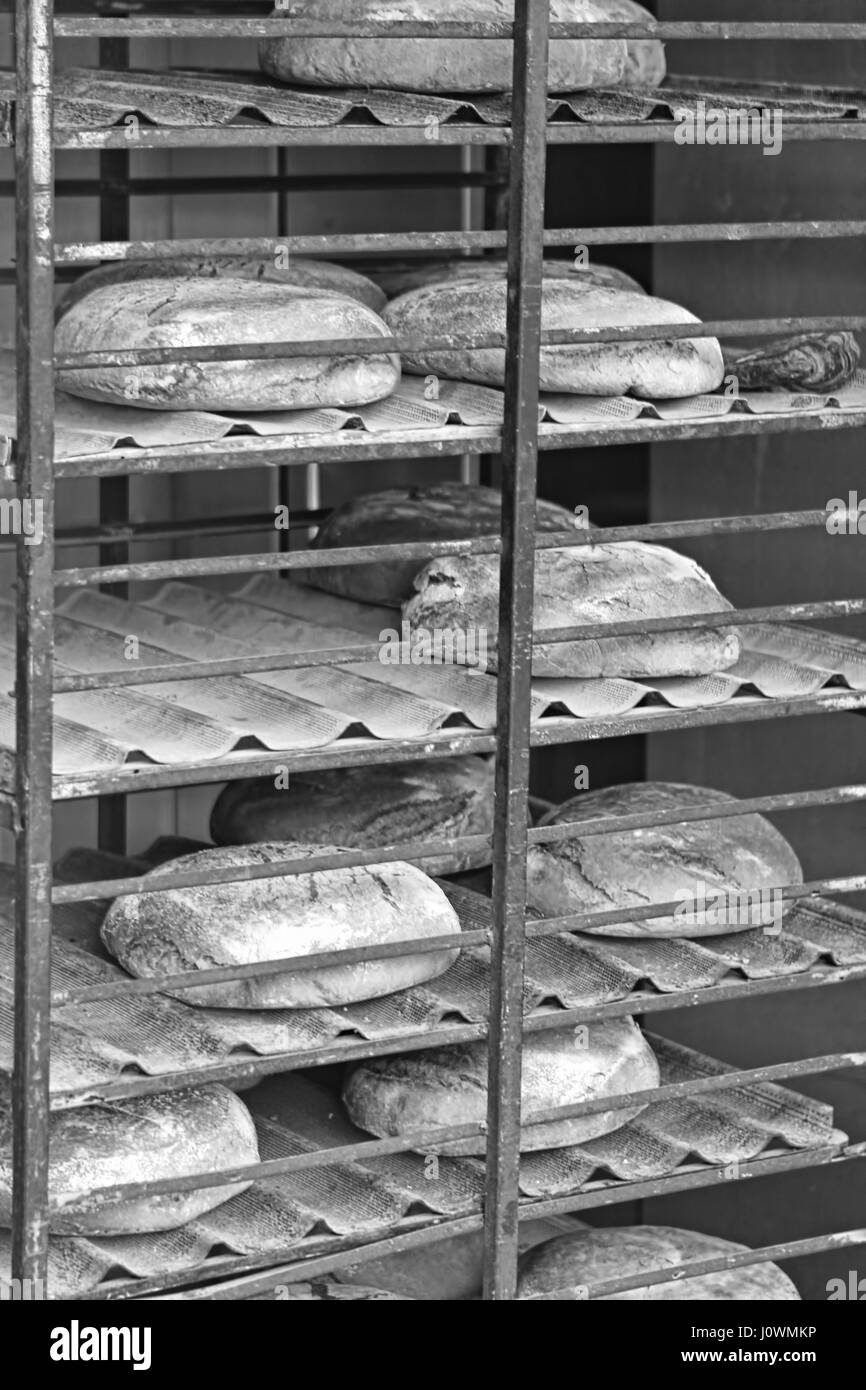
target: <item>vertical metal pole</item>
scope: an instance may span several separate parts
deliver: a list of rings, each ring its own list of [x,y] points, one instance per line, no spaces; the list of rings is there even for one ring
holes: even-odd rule
[[[16,759],[16,867],[13,1119],[13,1277],[34,1280],[46,1278],[48,1157],[52,800],[53,520],[54,373],[53,368],[53,0],[16,0],[16,50],[17,84],[15,157],[16,175],[17,336],[18,386],[17,409],[18,496],[42,515],[42,543],[27,545],[19,535],[17,552]]]
[[[130,235],[130,217],[128,183],[131,159],[127,150],[101,151],[99,158],[100,190],[100,239],[104,241],[128,240]],[[124,855],[127,848],[127,801],[124,795],[99,797],[97,811],[99,848]],[[102,478],[99,483],[99,520],[102,525],[129,522],[130,486],[129,477]],[[99,66],[111,70],[123,70],[129,67],[129,39],[108,38],[99,40]],[[129,560],[129,545],[118,540],[100,547],[100,565],[124,564]],[[102,585],[104,592],[123,598],[128,596],[128,584]]]
[[[496,806],[493,853],[493,942],[488,1085],[488,1136],[485,1203],[484,1298],[499,1301],[516,1297],[523,975],[524,969],[532,627],[534,584],[540,330],[546,148],[546,112],[549,6],[541,0],[516,0],[511,169],[508,228],[508,306],[503,457],[502,546],[499,611]]]

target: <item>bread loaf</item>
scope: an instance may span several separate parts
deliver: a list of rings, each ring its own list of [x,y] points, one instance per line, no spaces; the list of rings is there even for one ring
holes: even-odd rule
[[[730,804],[736,799],[722,792],[691,785],[654,782],[616,786],[583,794],[544,816],[542,824],[574,824],[576,838],[554,843],[530,845],[527,858],[527,901],[547,917],[682,899],[684,912],[669,916],[589,929],[594,934],[622,937],[704,937],[745,930],[755,926],[779,927],[786,903],[768,893],[770,889],[803,881],[802,869],[792,848],[770,822],[758,814],[580,837],[580,825],[591,819],[689,809],[708,803]],[[764,889],[764,896],[744,897],[724,911],[715,901],[718,895]]]
[[[363,304],[324,291],[255,281],[178,278],[106,285],[73,304],[56,324],[57,353],[168,347],[185,350],[210,345],[390,336],[381,319]],[[344,356],[203,362],[190,359],[156,366],[69,368],[57,372],[58,387],[88,399],[151,409],[237,411],[271,411],[365,404],[389,395],[400,381],[400,361],[383,346],[383,356]]]
[[[279,284],[331,292],[347,299],[355,299],[378,313],[385,307],[386,295],[373,281],[349,268],[336,263],[292,256],[285,268],[281,267],[274,256],[248,257],[217,256],[213,257],[177,257],[153,260],[125,260],[105,264],[78,277],[66,290],[57,307],[58,320],[75,304],[95,290],[109,285],[126,284],[146,280],[236,279]]]
[[[501,281],[507,278],[507,260],[503,257],[455,257],[448,260],[420,259],[393,263],[369,270],[370,277],[390,300],[416,289],[445,282],[473,280]],[[585,288],[595,286],[624,289],[636,293],[644,293],[643,287],[629,275],[615,268],[592,263],[577,268],[571,260],[548,258],[543,261],[543,275],[544,279],[561,280]]]
[[[695,1232],[663,1226],[639,1226],[589,1229],[557,1237],[526,1252],[520,1263],[518,1299],[528,1299],[547,1293],[572,1291],[572,1298],[586,1297],[585,1290],[604,1282],[676,1267],[690,1262],[719,1258],[747,1251],[748,1246]],[[599,1301],[796,1301],[800,1297],[793,1283],[776,1264],[763,1263],[600,1296]]]
[[[836,390],[848,382],[857,370],[860,362],[860,349],[856,337],[850,332],[803,334],[780,340],[764,342],[758,347],[744,349],[727,346],[723,349],[726,374],[736,377],[739,391],[772,390],[810,393]]]
[[[667,70],[664,44],[657,40],[627,39],[627,62],[622,86],[652,89],[659,87],[665,79]],[[653,16],[641,5],[632,0],[603,0],[611,22],[621,21],[630,24],[646,24],[653,22]]]
[[[311,548],[320,549],[443,540],[456,540],[501,533],[501,494],[497,489],[450,482],[417,487],[393,488],[379,492],[363,493],[340,506],[322,523]],[[305,582],[327,592],[357,601],[398,608],[412,596],[414,580],[424,566],[423,559],[390,561],[312,569],[305,573]],[[575,516],[559,505],[539,500],[536,505],[536,528],[542,532],[562,532],[574,528]]]
[[[521,1151],[532,1151],[580,1144],[624,1126],[646,1107],[642,1105],[577,1118],[533,1123],[533,1114],[631,1091],[647,1090],[660,1085],[657,1060],[632,1018],[596,1022],[577,1029],[561,1028],[525,1034],[523,1048]],[[342,1095],[354,1124],[382,1138],[430,1129],[485,1122],[487,1109],[487,1045],[477,1042],[446,1048],[364,1061],[350,1073]],[[454,1141],[435,1146],[438,1152],[451,1155],[481,1155],[485,1150],[483,1138]]]
[[[635,329],[635,341],[542,346],[540,357],[540,390],[594,396],[635,396],[641,398],[680,398],[713,391],[724,382],[724,364],[720,345],[715,338],[640,341],[640,325],[699,323],[693,314],[673,303],[639,292],[547,279],[542,282],[542,331]],[[451,336],[469,341],[485,335],[506,333],[508,289],[504,280],[471,281],[426,286],[393,299],[384,310],[383,318],[396,335],[425,335],[429,340]],[[453,348],[404,354],[403,365],[407,372],[466,380],[499,387],[505,385],[505,348]]]
[[[730,607],[704,571],[690,559],[661,546],[628,542],[537,551],[535,569],[534,625],[536,630],[727,611]],[[734,665],[740,654],[740,640],[734,627],[654,633],[536,645],[531,670],[538,677],[591,677],[652,678],[705,675]],[[498,629],[499,560],[495,555],[439,558],[430,562],[415,579],[416,594],[401,610],[413,629],[486,633],[487,670],[495,669],[496,655],[492,649]]]
[[[470,756],[430,761],[308,772],[291,775],[288,788],[279,791],[268,778],[230,783],[219,795],[211,815],[211,835],[219,845],[267,841],[321,842],[324,838],[348,849],[367,850],[411,840],[442,840],[445,850],[440,856],[417,861],[417,867],[432,875],[456,873],[489,865],[491,858],[490,848],[467,852],[447,848],[447,842],[457,836],[492,833],[493,823],[494,767],[492,758]]]
[[[512,41],[505,39],[428,38],[288,38],[262,41],[259,58],[265,73],[284,81],[322,87],[367,87],[425,92],[481,93],[511,90],[513,79]],[[276,12],[280,17],[319,21],[360,22],[380,20],[413,20],[458,23],[513,22],[514,0],[402,0],[396,4],[378,0],[282,0]],[[628,47],[621,39],[552,39],[550,45],[548,90],[559,92],[620,85],[626,78]],[[557,22],[609,22],[612,17],[608,0],[551,0],[551,19]]]
[[[49,1229],[55,1235],[116,1236],[172,1230],[204,1214],[251,1186],[249,1181],[113,1202],[86,1195],[89,1189],[142,1181],[157,1181],[259,1163],[256,1129],[247,1107],[226,1086],[212,1085],[194,1090],[147,1095],[54,1112],[49,1124]],[[0,1226],[11,1225],[12,1160],[11,1155],[11,1113],[8,1084],[0,1098]]]
[[[131,974],[141,977],[260,962],[411,939],[454,934],[456,948],[308,970],[297,969],[230,982],[165,991],[175,997],[200,1006],[261,1009],[330,1007],[386,995],[442,974],[458,957],[459,920],[442,890],[418,868],[402,863],[148,892],[116,899],[101,925],[104,945]],[[208,850],[178,859],[146,875],[148,884],[170,884],[175,872],[191,869],[238,868],[333,851],[333,846],[279,843]]]

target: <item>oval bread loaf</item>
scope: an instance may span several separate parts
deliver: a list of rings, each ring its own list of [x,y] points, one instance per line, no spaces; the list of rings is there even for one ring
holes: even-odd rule
[[[548,1293],[572,1291],[572,1297],[585,1296],[582,1291],[604,1282],[672,1268],[694,1261],[706,1260],[747,1252],[748,1246],[687,1230],[661,1226],[639,1226],[588,1229],[557,1237],[533,1248],[521,1258],[517,1299],[528,1299]],[[598,1301],[799,1301],[797,1288],[776,1264],[762,1263],[599,1296]]]
[[[640,341],[640,325],[700,323],[695,316],[678,305],[646,294],[599,286],[582,287],[570,281],[545,279],[542,283],[542,331],[634,329],[637,337],[631,341],[541,347],[540,387],[542,391],[595,396],[635,396],[641,398],[680,398],[715,391],[725,379],[722,349],[715,338]],[[502,280],[475,280],[425,286],[390,301],[383,314],[384,319],[396,336],[425,335],[429,338],[453,337],[471,341],[485,334],[506,333],[508,285]],[[505,386],[505,348],[455,348],[445,351],[404,353],[402,366],[410,373],[460,379],[500,387]]]
[[[627,59],[626,70],[622,85],[629,87],[658,88],[666,78],[667,70],[664,44],[657,40],[627,39]],[[610,22],[620,21],[630,24],[645,24],[654,20],[646,8],[632,0],[603,0]]]
[[[434,284],[468,280],[501,281],[507,279],[507,260],[503,257],[455,257],[448,260],[421,260],[397,262],[370,270],[370,275],[389,300],[414,290]],[[598,287],[618,288],[641,294],[645,292],[640,284],[625,272],[612,267],[591,264],[578,268],[569,260],[549,258],[542,263],[543,278],[572,283],[579,288]]]
[[[349,849],[366,850],[413,840],[450,840],[457,836],[493,833],[494,769],[493,759],[471,756],[423,762],[293,773],[287,789],[278,791],[270,778],[230,783],[219,796],[211,814],[211,835],[219,845],[265,841],[321,842],[324,838]],[[445,850],[442,855],[417,861],[417,867],[430,875],[451,874],[486,866],[492,861],[490,848],[473,851]]]
[[[419,487],[397,488],[361,494],[336,509],[321,526],[312,544],[314,550],[421,541],[456,540],[501,533],[501,493],[493,488],[448,482]],[[311,569],[304,574],[306,583],[346,599],[397,608],[412,597],[414,580],[425,564],[416,559]],[[536,506],[536,529],[541,532],[561,532],[574,528],[576,518],[563,507],[538,499]]]
[[[349,268],[333,262],[293,257],[285,269],[280,268],[273,257],[248,257],[216,256],[212,257],[175,257],[157,260],[126,260],[103,265],[80,276],[68,287],[57,307],[56,318],[60,318],[76,303],[97,289],[116,284],[128,284],[143,280],[183,279],[236,279],[271,283],[331,292],[344,298],[357,300],[379,314],[387,301],[384,291],[371,280]]]
[[[184,350],[200,346],[334,339],[390,337],[384,322],[363,304],[324,291],[255,281],[180,278],[105,285],[73,304],[56,325],[57,353],[168,347]],[[380,400],[393,392],[400,380],[400,359],[388,353],[384,342],[382,356],[345,356],[201,362],[190,359],[154,366],[67,368],[57,373],[59,388],[87,399],[150,409],[236,411],[279,411],[326,406],[346,407]]]
[[[56,1112],[51,1116],[49,1130],[49,1229],[56,1235],[116,1236],[172,1230],[206,1213],[252,1185],[246,1182],[112,1202],[88,1195],[89,1189],[142,1181],[170,1179],[258,1163],[259,1153],[255,1127],[248,1109],[231,1090],[219,1084],[198,1089],[141,1096]],[[0,1101],[0,1227],[11,1224],[11,1112],[7,1089]]]
[[[521,1151],[531,1151],[577,1145],[622,1127],[646,1108],[642,1105],[575,1118],[534,1123],[531,1116],[581,1102],[658,1087],[660,1070],[654,1054],[632,1018],[591,1023],[584,1029],[561,1028],[526,1034],[523,1047]],[[400,1136],[429,1129],[485,1122],[487,1109],[487,1045],[480,1042],[446,1048],[386,1057],[362,1063],[349,1074],[342,1096],[354,1124],[380,1137]],[[484,1140],[470,1138],[436,1146],[448,1155],[483,1155]]]
[[[581,795],[544,816],[542,824],[574,824],[576,839],[530,845],[527,858],[527,902],[548,917],[683,899],[683,911],[670,916],[587,929],[593,934],[621,937],[702,937],[780,925],[786,904],[767,890],[804,881],[801,866],[791,846],[769,821],[757,814],[580,837],[580,824],[598,818],[688,810],[711,802],[729,806],[736,799],[725,793],[692,785],[653,782],[615,786]],[[743,895],[726,910],[715,901],[723,892]]]
[[[265,72],[283,81],[323,87],[367,87],[425,92],[481,93],[511,90],[513,79],[513,53],[510,39],[355,37],[325,38],[288,37],[262,41],[259,60]],[[283,0],[275,13],[281,17],[346,23],[382,20],[412,20],[459,23],[514,22],[514,0],[401,0],[397,4],[378,0]],[[569,40],[553,39],[550,44],[549,91],[558,92],[621,85],[627,76],[628,46],[621,39]],[[560,22],[604,22],[612,19],[607,0],[551,0],[551,19]]]
[[[458,956],[459,919],[443,891],[420,870],[404,862],[141,893],[114,901],[101,928],[104,945],[131,974],[141,977],[262,962],[335,950],[454,934],[456,948],[337,966],[292,970],[229,982],[165,991],[174,997],[199,1006],[260,1009],[329,1007],[380,997],[433,978],[448,969]],[[333,852],[334,846],[279,843],[208,850],[172,861],[147,875],[149,884],[170,884],[174,872],[191,869],[238,868]]]
[[[534,615],[535,630],[725,611],[731,608],[707,575],[693,560],[661,546],[627,542],[536,552]],[[538,645],[533,650],[532,674],[539,677],[591,678],[652,678],[707,675],[733,665],[740,656],[740,640],[734,627],[650,633]],[[487,670],[496,670],[495,640],[498,629],[499,558],[480,555],[465,557],[445,557],[431,561],[415,579],[416,594],[401,610],[412,629],[483,633],[488,646]]]

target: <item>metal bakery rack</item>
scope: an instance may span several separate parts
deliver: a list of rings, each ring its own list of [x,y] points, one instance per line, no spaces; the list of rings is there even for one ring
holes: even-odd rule
[[[487,1165],[453,1162],[451,1187],[437,1206],[410,1175],[408,1153],[422,1142],[292,1133],[291,1114],[261,1122],[263,1163],[242,1171],[279,1193],[285,1225],[260,1240],[234,1243],[228,1203],[220,1222],[198,1222],[181,1258],[158,1241],[60,1241],[77,1259],[83,1297],[120,1299],[184,1288],[186,1297],[253,1297],[277,1283],[309,1281],[351,1263],[485,1226],[485,1297],[514,1299],[519,1218],[547,1216],[721,1183],[724,1167],[682,1133],[666,1134],[668,1159],[649,1178],[591,1156],[554,1176],[518,1163],[522,1031],[793,990],[819,989],[866,976],[866,932],[860,914],[825,899],[866,889],[866,875],[784,887],[798,901],[795,971],[779,957],[753,972],[695,947],[695,984],[658,990],[640,969],[622,965],[618,989],[591,1004],[564,979],[556,1008],[532,950],[571,928],[605,921],[602,913],[526,923],[524,882],[527,841],[556,838],[556,829],[527,829],[529,749],[645,732],[866,710],[866,682],[773,698],[731,698],[703,707],[639,706],[603,718],[533,710],[530,674],[534,507],[538,450],[787,431],[863,428],[866,410],[825,407],[779,416],[734,413],[696,420],[635,418],[621,423],[539,423],[538,349],[542,343],[627,340],[629,331],[541,333],[540,270],[543,247],[866,236],[866,221],[544,229],[545,158],[548,143],[670,142],[674,124],[658,108],[608,120],[603,108],[566,113],[545,92],[548,37],[651,36],[672,40],[866,40],[866,24],[728,23],[549,25],[547,5],[516,0],[513,109],[480,112],[461,102],[443,116],[438,137],[447,144],[509,150],[507,229],[466,232],[298,237],[130,241],[129,194],[171,190],[171,180],[130,178],[127,136],[116,115],[89,122],[54,63],[55,39],[96,36],[121,109],[144,109],[137,73],[122,96],[129,40],[143,36],[224,38],[321,33],[314,22],[232,15],[227,4],[179,4],[167,16],[107,1],[90,7],[21,0],[15,6],[17,74],[7,93],[5,143],[15,145],[18,427],[5,467],[21,498],[44,501],[45,544],[17,546],[16,756],[3,756],[4,802],[15,833],[14,1192],[11,1273],[16,1278],[54,1279],[47,1223],[49,1109],[178,1088],[207,1079],[237,1081],[276,1075],[315,1112],[317,1087],[296,1069],[486,1036],[491,1038]],[[55,596],[149,580],[285,574],[310,564],[309,553],[281,552],[167,562],[130,562],[137,541],[183,533],[178,521],[126,524],[126,484],[131,475],[465,455],[502,454],[502,536],[448,545],[401,545],[319,553],[316,564],[501,551],[502,597],[495,730],[467,722],[395,739],[350,734],[301,750],[236,749],[215,758],[58,769],[52,754],[70,731],[52,716],[55,697],[75,692],[133,688],[153,679],[150,669],[55,670]],[[95,855],[51,880],[53,801],[112,797],[104,823],[117,822],[126,793],[309,768],[342,767],[495,750],[498,758],[492,901],[455,889],[468,951],[489,947],[489,1009],[469,1019],[447,992],[423,1018],[385,1016],[365,1036],[359,1022],[239,1050],[224,1036],[193,1063],[180,1046],[190,1012],[159,993],[169,980],[131,980],[81,948],[81,936],[107,896],[139,893],[142,862]],[[509,262],[508,374],[502,423],[265,436],[233,433],[180,447],[122,442],[88,452],[55,452],[54,372],[61,365],[251,358],[250,346],[54,356],[54,279],[93,262],[186,253],[259,253],[281,242],[300,254],[451,252],[507,247]],[[834,1130],[825,1108],[774,1083],[866,1064],[866,1051],[735,1071],[662,1041],[663,1087],[647,1099],[710,1098],[752,1118],[758,1138],[741,1159],[744,1176],[862,1161],[865,1149]],[[375,120],[354,105],[328,119],[250,118],[246,92],[237,116],[213,123],[142,121],[136,149],[320,146],[426,146],[423,121]],[[330,666],[371,659],[371,646],[359,643],[334,651],[285,651],[166,661],[162,682]],[[661,540],[823,526],[825,512],[788,512],[615,528],[604,538]],[[769,319],[641,329],[641,339],[865,327],[866,318]],[[53,531],[56,478],[101,478],[101,526],[94,530]],[[100,196],[103,240],[72,245],[54,241],[54,198],[74,190]],[[788,140],[863,140],[866,118],[842,102],[833,116],[793,113],[785,123]],[[752,627],[866,614],[866,598],[810,604],[754,607],[734,616]],[[377,37],[505,37],[512,26],[390,21],[340,30]],[[729,814],[864,801],[865,785],[740,801]],[[863,1243],[863,1229],[758,1250],[724,1264],[757,1262]],[[550,641],[730,623],[725,615],[544,633]],[[378,1197],[354,1224],[328,1214],[328,1172]],[[54,186],[54,149],[101,151],[100,179]],[[64,1049],[88,1037],[100,1066],[82,1085],[65,1082]],[[134,1071],[107,1064],[120,1016],[141,1045]],[[113,1188],[127,1197],[217,1184],[238,1173]],[[59,569],[58,549],[87,540],[102,546],[100,566]],[[412,844],[350,856],[355,864],[417,856],[442,846]],[[213,537],[262,529],[269,519],[251,515],[207,524]],[[195,974],[196,982],[276,971],[285,961]],[[177,1047],[172,1064],[146,1065],[157,1028]],[[183,191],[244,190],[253,180],[195,179]],[[268,865],[248,876],[311,871],[334,858]],[[321,955],[321,964],[389,954],[378,947]],[[630,1103],[627,1097],[555,1112],[574,1115]],[[592,1289],[593,1296],[652,1281],[643,1275]],[[261,349],[261,356],[309,354],[291,343]],[[718,817],[718,805],[673,816],[674,820]],[[463,175],[463,185],[498,185],[491,173]],[[593,538],[577,529],[553,541],[582,546]],[[189,871],[171,884],[213,881],[216,875]],[[9,1016],[9,975],[0,976],[0,1004]],[[382,349],[378,338],[353,344],[359,355]],[[268,187],[304,186],[281,171]],[[316,353],[344,352],[347,344],[322,342]],[[631,818],[633,826],[659,824],[659,815]],[[422,1141],[438,1144],[455,1132],[439,1130]],[[56,927],[53,987],[51,973],[52,913]]]

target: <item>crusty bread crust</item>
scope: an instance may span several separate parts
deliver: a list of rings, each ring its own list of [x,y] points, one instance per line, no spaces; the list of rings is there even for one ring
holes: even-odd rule
[[[50,1120],[50,1229],[53,1234],[107,1236],[164,1231],[178,1228],[249,1188],[249,1182],[107,1203],[88,1190],[131,1182],[168,1179],[257,1163],[259,1155],[255,1126],[247,1108],[232,1091],[220,1084],[188,1091],[159,1093],[56,1112]],[[0,1097],[0,1225],[11,1224],[11,1114],[7,1089]]]
[[[537,630],[725,611],[731,606],[696,562],[665,547],[627,542],[537,551],[535,570],[534,625]],[[538,677],[589,678],[654,678],[708,675],[734,665],[739,657],[742,644],[734,627],[676,631],[535,645],[531,672]],[[493,555],[435,558],[416,576],[416,595],[402,607],[403,616],[413,628],[486,631],[489,651],[498,631],[499,560]],[[496,669],[495,652],[488,656],[487,669]]]
[[[368,850],[412,840],[439,840],[444,844],[459,836],[493,833],[494,765],[492,758],[468,757],[292,774],[287,789],[277,790],[272,779],[266,778],[229,783],[217,799],[211,815],[211,835],[217,844],[237,844],[270,841],[320,842],[325,837],[345,848]],[[487,866],[491,861],[490,847],[474,851],[447,850],[437,857],[417,861],[417,867],[430,875],[451,874]]]
[[[574,330],[635,329],[634,341],[542,346],[540,358],[540,388],[546,392],[608,397],[629,395],[648,399],[679,398],[715,391],[724,381],[724,359],[716,338],[640,340],[641,325],[699,323],[697,318],[679,305],[643,293],[602,286],[582,286],[569,280],[542,280],[542,331]],[[469,341],[483,334],[505,334],[507,318],[507,284],[501,279],[444,282],[413,290],[389,302],[382,317],[396,335],[425,334],[432,338],[452,337]],[[455,348],[449,351],[415,352],[403,356],[403,368],[410,373],[466,380],[497,387],[505,385],[505,348]]]
[[[441,888],[420,870],[405,863],[390,864],[143,893],[116,899],[102,924],[103,943],[129,972],[142,977],[267,961],[340,949],[452,934],[460,937],[459,919]],[[456,948],[345,965],[291,971],[168,992],[188,1003],[213,1007],[262,1009],[330,1007],[386,995],[435,977],[450,967],[460,952]],[[284,842],[207,850],[171,861],[146,876],[154,885],[169,882],[175,872],[193,868],[243,867],[333,851],[334,845],[301,845]]]
[[[251,280],[183,277],[104,285],[72,305],[56,325],[58,353],[137,348],[192,348],[200,346],[366,337],[388,339],[390,333],[380,318],[361,303],[322,290]],[[202,362],[189,359],[153,366],[67,368],[58,372],[58,387],[87,399],[148,409],[173,410],[256,411],[355,406],[379,400],[393,392],[400,380],[400,363],[383,342],[383,354],[367,357],[345,356]]]
[[[291,38],[264,40],[260,47],[260,62],[265,72],[283,81],[326,87],[368,87],[428,92],[494,92],[510,90],[513,77],[512,43],[506,39],[424,38]],[[400,0],[397,4],[374,0],[288,0],[277,12],[283,17],[341,22],[386,19],[470,22],[513,21],[513,0]],[[550,45],[549,90],[556,92],[621,85],[627,76],[628,46],[624,40],[553,40]],[[603,22],[612,18],[606,0],[551,0],[551,17],[556,21]]]
[[[581,823],[591,819],[685,809],[712,802],[729,804],[736,799],[723,792],[691,785],[652,782],[621,785],[583,794],[544,816],[542,824],[574,824],[576,838],[528,847],[528,903],[547,916],[639,906],[643,903],[675,901],[680,893],[697,895],[702,884],[710,904],[715,895],[803,882],[802,868],[791,846],[767,819],[756,814],[579,838]],[[758,901],[745,903],[742,919],[696,921],[694,916],[671,916],[588,929],[590,934],[623,937],[697,937],[725,934],[767,924]]]
[[[661,1226],[640,1226],[588,1229],[561,1236],[534,1247],[521,1260],[517,1299],[524,1299],[561,1290],[577,1290],[615,1279],[676,1267],[689,1262],[746,1252],[748,1246],[687,1230]],[[800,1297],[794,1284],[777,1265],[766,1263],[600,1296],[599,1301],[796,1301]]]
[[[524,1036],[523,1057],[521,1151],[573,1146],[620,1128],[644,1110],[644,1105],[575,1118],[533,1124],[532,1116],[561,1106],[659,1086],[659,1068],[655,1056],[632,1019],[618,1019],[588,1024],[585,1029],[553,1029]],[[352,1122],[381,1138],[448,1126],[484,1123],[487,1105],[487,1046],[482,1042],[441,1049],[391,1056],[362,1063],[351,1072],[342,1093]],[[451,1155],[483,1155],[484,1140],[468,1139],[436,1146],[437,1151]]]

